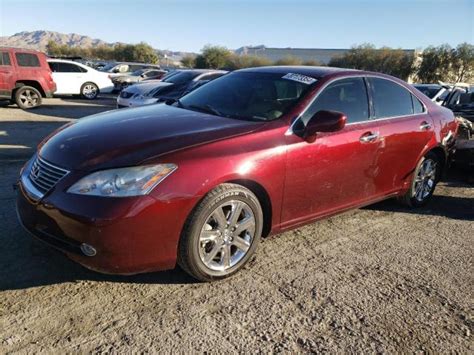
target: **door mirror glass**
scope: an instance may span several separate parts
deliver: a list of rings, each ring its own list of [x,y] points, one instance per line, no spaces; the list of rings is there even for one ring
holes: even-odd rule
[[[319,132],[333,132],[338,131],[343,129],[346,123],[347,118],[345,114],[341,112],[335,111],[324,110],[320,110],[313,115],[308,122],[305,128],[304,133],[305,138],[314,136]]]

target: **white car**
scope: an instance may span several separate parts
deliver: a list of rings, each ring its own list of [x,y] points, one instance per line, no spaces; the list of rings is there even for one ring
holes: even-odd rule
[[[178,70],[168,75],[160,81],[153,81],[132,85],[123,90],[117,99],[117,108],[134,107],[166,102],[168,100],[175,100],[210,81],[215,79],[227,73],[228,72],[222,70],[188,69],[186,70]]]
[[[109,93],[113,91],[114,87],[111,79],[107,73],[101,72],[78,62],[56,59],[47,59],[52,72],[52,76],[57,86],[56,95],[76,95],[80,94],[84,99],[95,99],[99,93]]]
[[[159,80],[151,80],[149,81],[143,82],[129,86],[121,91],[117,98],[117,108],[121,108],[141,106],[148,104],[156,103],[157,99],[153,98],[148,99],[149,102],[145,102],[145,98],[148,98],[149,93],[156,89],[158,87],[162,86],[173,85],[168,83],[164,83]]]

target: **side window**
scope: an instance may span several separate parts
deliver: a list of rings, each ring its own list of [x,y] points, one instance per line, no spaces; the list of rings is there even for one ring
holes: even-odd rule
[[[373,100],[375,112],[375,118],[384,118],[409,115],[413,114],[413,106],[411,97],[412,95],[409,91],[396,83],[389,80],[378,78],[372,78],[370,79],[373,89]]]
[[[40,67],[40,63],[38,58],[37,55],[30,53],[16,53],[15,55],[18,66],[25,67]]]
[[[0,66],[10,66],[11,64],[10,57],[8,52],[0,52]]]
[[[57,72],[59,71],[58,67],[58,63],[54,62],[48,62],[48,64],[52,72]]]
[[[411,95],[413,106],[413,110],[414,114],[424,113],[424,107],[421,102],[420,102],[418,98],[416,98],[413,94]]]
[[[57,70],[57,72],[66,73],[75,73],[86,72],[82,68],[74,64],[68,63],[58,63],[60,62],[56,63],[58,67]]]
[[[350,123],[365,121],[369,119],[369,108],[366,85],[362,78],[357,77],[355,78],[351,78],[338,80],[331,84],[323,90],[309,108],[303,115],[302,119],[305,125],[314,114],[321,110],[325,110],[338,111],[344,113],[347,117],[347,122]]]

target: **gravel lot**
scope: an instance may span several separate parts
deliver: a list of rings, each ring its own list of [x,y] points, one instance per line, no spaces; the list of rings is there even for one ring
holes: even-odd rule
[[[472,338],[474,323],[473,287],[474,223],[474,187],[462,182],[462,176],[453,172],[437,187],[431,206],[414,211],[407,210],[390,201],[353,211],[280,235],[265,239],[247,269],[230,279],[210,284],[195,283],[180,270],[126,277],[106,276],[91,272],[70,261],[61,254],[33,240],[17,223],[14,207],[15,194],[11,187],[24,160],[29,157],[42,137],[69,120],[113,108],[113,98],[104,98],[91,103],[65,98],[45,100],[45,106],[27,113],[14,107],[0,107],[0,353],[17,352],[50,352],[54,350],[90,352],[147,350],[151,352],[192,351],[216,353],[227,352],[451,352],[472,353],[474,349]]]

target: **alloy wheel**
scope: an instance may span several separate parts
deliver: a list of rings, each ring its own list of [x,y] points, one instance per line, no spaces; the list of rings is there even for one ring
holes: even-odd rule
[[[423,161],[420,167],[416,176],[415,181],[413,196],[417,201],[422,202],[430,195],[434,188],[436,179],[437,167],[437,163],[433,160],[428,158]]]
[[[97,95],[97,88],[95,85],[91,84],[86,84],[88,85],[85,85],[82,92],[85,97],[89,99],[94,99]]]
[[[239,200],[231,200],[223,203],[213,210],[207,219],[202,228],[199,239],[199,257],[206,267],[214,271],[225,271],[231,268],[237,264],[244,258],[251,246],[255,235],[255,217],[254,213],[248,204]]]
[[[31,90],[27,89],[26,89],[19,95],[19,99],[24,106],[27,107],[33,107],[37,106],[39,101],[39,97],[37,93]]]

